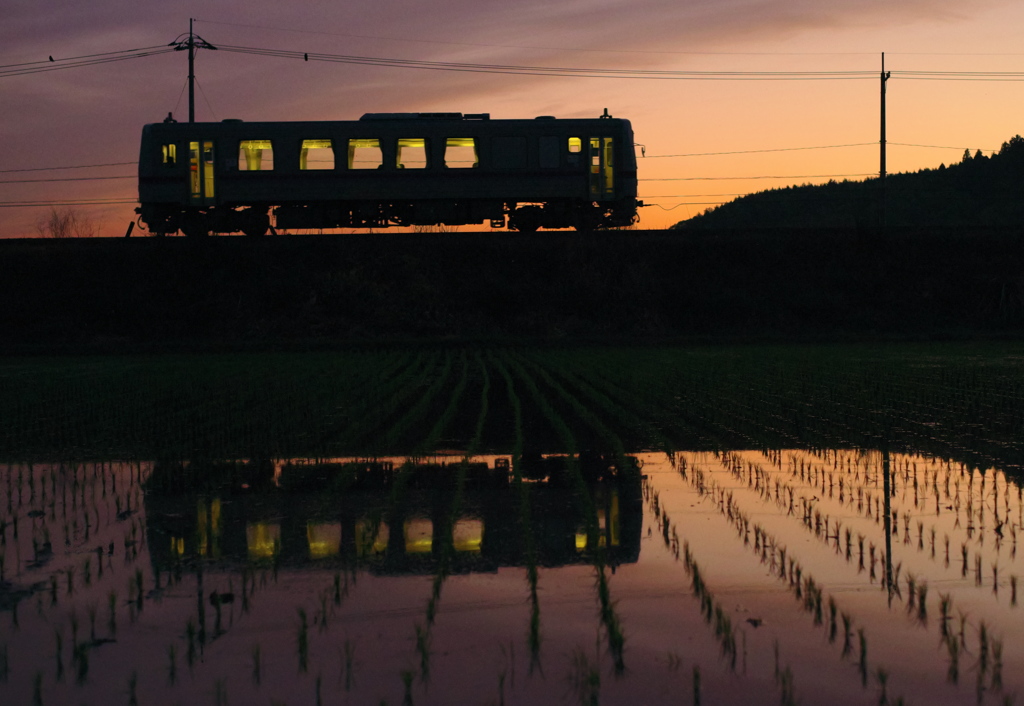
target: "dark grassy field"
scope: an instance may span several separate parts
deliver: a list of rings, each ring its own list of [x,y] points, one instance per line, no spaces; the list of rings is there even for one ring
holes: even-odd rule
[[[1024,329],[1024,239],[1020,230],[924,232],[902,230],[882,233],[851,231],[769,231],[715,232],[627,231],[585,234],[558,232],[532,234],[382,234],[212,238],[198,241],[182,238],[0,241],[0,346],[7,351],[168,349],[175,348],[314,346],[402,340],[483,341],[584,341],[599,342],[738,339],[777,340],[1018,336]]]

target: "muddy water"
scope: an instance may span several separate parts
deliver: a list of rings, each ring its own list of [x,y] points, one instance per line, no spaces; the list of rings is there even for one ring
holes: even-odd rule
[[[511,456],[356,459],[287,459],[0,466],[3,586],[0,596],[0,703],[274,704],[729,703],[1001,703],[1024,688],[1017,538],[1022,522],[1021,488],[998,469],[974,469],[940,459],[870,450],[637,453],[629,457],[535,457],[516,464]]]

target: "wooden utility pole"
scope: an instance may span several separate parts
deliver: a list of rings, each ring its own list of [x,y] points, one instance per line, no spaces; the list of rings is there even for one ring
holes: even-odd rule
[[[190,27],[187,39],[181,39],[171,43],[177,51],[188,50],[188,82],[189,104],[189,123],[195,122],[194,97],[195,76],[194,67],[195,52],[199,49],[207,49],[216,50],[217,48],[210,44],[200,37],[194,34],[193,27],[194,18],[190,18]]]
[[[886,188],[885,184],[886,174],[886,85],[891,73],[885,71],[884,51],[881,55],[880,94],[880,168],[879,172],[880,186],[880,211],[881,225],[885,227],[886,215]]]

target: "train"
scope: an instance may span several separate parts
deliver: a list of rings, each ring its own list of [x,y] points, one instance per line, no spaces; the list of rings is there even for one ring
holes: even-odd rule
[[[143,126],[139,163],[139,220],[153,234],[166,235],[180,231],[188,236],[235,233],[257,236],[282,230],[488,225],[522,232],[570,227],[585,231],[628,226],[638,221],[637,170],[631,122],[613,117],[606,111],[595,119],[559,119],[548,115],[532,119],[491,119],[489,114],[435,113],[367,113],[358,120],[337,121],[251,122],[232,119],[215,122],[180,123],[171,118]]]

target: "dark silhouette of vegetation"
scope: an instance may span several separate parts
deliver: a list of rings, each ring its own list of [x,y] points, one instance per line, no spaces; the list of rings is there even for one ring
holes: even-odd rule
[[[973,155],[966,149],[960,162],[911,173],[889,174],[885,180],[884,221],[888,227],[1017,227],[1024,223],[1024,202],[1019,195],[1024,179],[1024,138],[1018,135],[1004,143],[997,153],[988,158],[979,150]],[[863,181],[831,181],[818,185],[808,184],[775,189],[747,195],[676,224],[673,228],[688,229],[758,228],[872,228],[882,223],[882,193],[880,180],[876,178]]]

